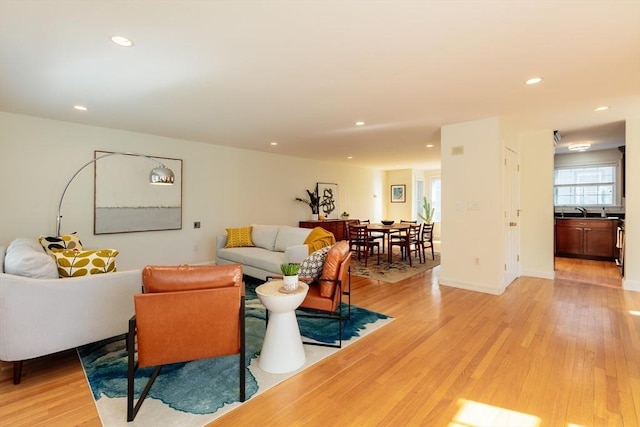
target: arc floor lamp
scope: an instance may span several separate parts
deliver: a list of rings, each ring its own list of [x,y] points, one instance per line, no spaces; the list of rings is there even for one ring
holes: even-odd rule
[[[113,156],[134,156],[148,159],[160,165],[152,169],[149,175],[149,183],[155,185],[173,185],[175,181],[175,176],[172,170],[168,168],[161,162],[152,157],[136,153],[126,152],[112,152],[97,157],[81,166],[71,177],[66,184],[60,198],[58,208],[58,213],[56,221],[56,236],[60,236],[61,217],[62,219],[61,211],[63,200],[67,190],[70,184],[81,171],[88,166],[95,163],[99,160]]]

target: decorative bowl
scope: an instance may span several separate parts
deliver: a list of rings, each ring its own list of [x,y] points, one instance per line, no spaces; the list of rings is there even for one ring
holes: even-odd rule
[[[384,225],[385,225],[389,226],[394,224],[394,221],[392,220],[383,220],[380,222]]]

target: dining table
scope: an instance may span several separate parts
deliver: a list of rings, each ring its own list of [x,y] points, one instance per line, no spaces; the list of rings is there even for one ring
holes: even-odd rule
[[[392,260],[392,249],[390,243],[390,234],[399,232],[406,229],[415,224],[407,223],[395,223],[390,225],[386,225],[379,223],[374,223],[366,225],[369,232],[378,232],[383,233],[383,247],[386,240],[388,261],[390,264]]]

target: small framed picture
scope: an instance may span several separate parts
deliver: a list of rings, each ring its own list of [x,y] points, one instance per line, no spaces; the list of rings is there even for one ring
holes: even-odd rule
[[[406,195],[405,191],[406,187],[403,183],[402,185],[391,185],[391,203],[405,203],[406,201]]]

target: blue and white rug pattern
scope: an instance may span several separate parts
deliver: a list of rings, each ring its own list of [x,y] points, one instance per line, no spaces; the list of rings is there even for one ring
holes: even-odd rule
[[[127,357],[123,336],[80,347],[78,352],[91,388],[103,426],[202,426],[242,404],[238,400],[238,357],[234,356],[175,364],[163,367],[133,423],[126,423],[126,385]],[[246,389],[247,400],[337,351],[333,348],[305,345],[306,364],[297,371],[287,374],[270,374],[258,369],[257,359],[262,343],[265,330],[265,310],[251,289],[247,287],[246,316],[246,356],[247,360]],[[391,321],[388,316],[351,305],[351,319],[345,323],[343,330],[343,347]],[[337,322],[299,317],[300,332],[306,338],[327,343],[335,342],[337,338]],[[140,369],[136,376],[136,387],[138,396],[153,369]]]

